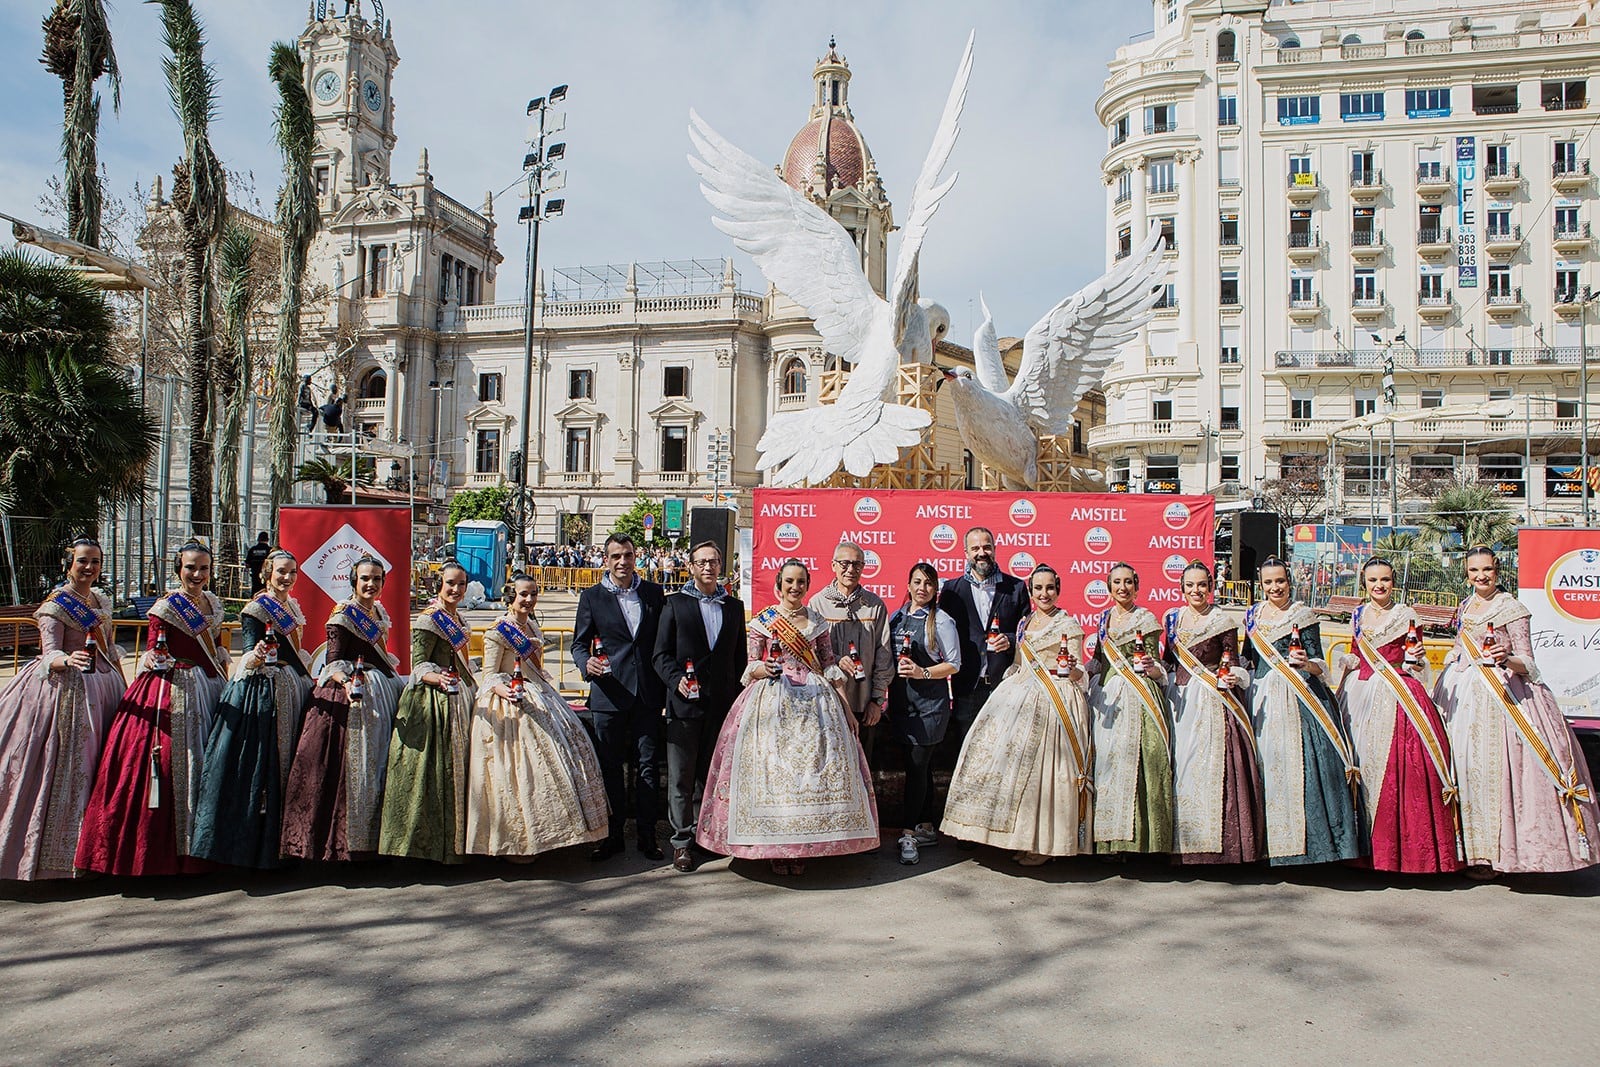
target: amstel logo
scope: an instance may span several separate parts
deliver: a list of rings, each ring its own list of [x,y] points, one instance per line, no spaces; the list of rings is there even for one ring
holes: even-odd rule
[[[936,551],[945,552],[950,550],[956,545],[958,538],[957,531],[950,524],[940,524],[932,529],[929,536],[930,544]]]
[[[1084,586],[1084,597],[1087,604],[1092,607],[1097,609],[1105,607],[1111,600],[1111,593],[1105,580],[1096,578],[1090,581]]]
[[[1583,623],[1600,623],[1600,551],[1593,549],[1579,549],[1565,554],[1557,559],[1548,572],[1545,581],[1545,589],[1553,607],[1566,618]]]
[[[868,547],[864,552],[864,560],[861,575],[864,580],[875,577],[881,568],[882,560],[878,553]]]
[[[1106,528],[1099,526],[1091,527],[1085,534],[1084,541],[1085,548],[1091,553],[1097,555],[1103,555],[1112,549],[1112,536]]]
[[[1011,574],[1020,578],[1026,578],[1032,572],[1036,565],[1035,557],[1026,551],[1022,551],[1012,555],[1007,566]]]
[[[1014,526],[1025,528],[1031,526],[1037,518],[1037,509],[1031,501],[1019,498],[1011,503],[1009,510],[1009,517]]]
[[[786,551],[791,551],[799,547],[802,541],[802,533],[799,527],[793,523],[784,523],[775,530],[774,539],[778,547]]]
[[[1183,572],[1189,562],[1182,554],[1174,554],[1168,556],[1163,562],[1163,573],[1170,580],[1176,582],[1181,580]]]
[[[882,506],[875,498],[868,496],[860,498],[856,501],[853,509],[856,521],[863,525],[870,526],[876,524],[881,518],[883,513]]]
[[[1189,524],[1191,517],[1190,509],[1184,504],[1180,502],[1173,502],[1166,507],[1163,512],[1163,521],[1170,529],[1181,530]]]

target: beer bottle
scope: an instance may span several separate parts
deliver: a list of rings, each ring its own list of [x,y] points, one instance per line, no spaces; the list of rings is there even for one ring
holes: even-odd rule
[[[1067,678],[1073,667],[1073,658],[1070,651],[1067,635],[1063,635],[1061,639],[1056,660],[1056,673],[1058,677]]]
[[[364,673],[365,667],[363,655],[358,654],[353,671],[350,677],[348,689],[349,698],[352,705],[360,705],[364,700],[365,692]]]
[[[685,684],[686,698],[690,700],[698,700],[700,696],[700,685],[694,665],[693,659],[686,660],[684,680]]]

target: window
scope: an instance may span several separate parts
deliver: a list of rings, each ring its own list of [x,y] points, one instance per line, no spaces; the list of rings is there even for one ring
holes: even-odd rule
[[[688,426],[664,426],[662,429],[660,467],[661,472],[686,472],[689,468],[689,445]]]
[[[387,292],[388,284],[389,247],[384,245],[376,245],[363,249],[367,265],[365,273],[366,287],[365,295],[369,297],[379,296]]]
[[[1369,247],[1378,243],[1378,236],[1374,226],[1375,220],[1375,208],[1353,208],[1352,221],[1352,245],[1356,247]]]
[[[1511,269],[1509,265],[1496,264],[1490,266],[1488,273],[1489,293],[1491,299],[1496,297],[1509,298],[1513,295]]]
[[[1178,0],[1165,0],[1165,20],[1168,25],[1172,24],[1176,22],[1178,13]]]
[[[1160,294],[1153,306],[1156,309],[1176,309],[1178,305],[1178,299],[1176,293],[1176,287],[1174,283],[1165,283],[1154,287]]]
[[[1424,302],[1440,302],[1444,301],[1443,272],[1437,269],[1424,269],[1419,275],[1419,297]]]
[[[569,371],[569,399],[575,400],[586,399],[593,399],[594,394],[593,385],[593,369],[574,369]]]
[[[663,370],[663,397],[688,397],[689,371],[688,366],[665,366]]]
[[[1145,133],[1150,134],[1172,132],[1177,130],[1176,110],[1175,105],[1167,104],[1147,106],[1144,113],[1145,123]]]
[[[1509,157],[1509,147],[1504,144],[1484,145],[1485,174],[1489,178],[1511,176],[1513,172]]]
[[[1156,219],[1160,229],[1160,236],[1165,242],[1166,251],[1175,251],[1177,247],[1175,231],[1175,217],[1169,216],[1163,216]]]
[[[1224,127],[1238,126],[1238,119],[1237,96],[1229,96],[1220,96],[1218,100],[1218,125]]]
[[[1419,206],[1418,219],[1419,223],[1418,244],[1433,244],[1448,240],[1440,225],[1441,219],[1441,213],[1440,206],[1436,204],[1424,204]]]
[[[1313,247],[1317,243],[1314,231],[1311,226],[1311,214],[1310,210],[1291,209],[1289,219],[1289,248],[1306,248]]]
[[[565,447],[564,451],[565,471],[572,473],[582,473],[590,471],[591,455],[591,429],[587,427],[567,427],[565,433]]]
[[[791,358],[784,366],[781,379],[781,397],[794,397],[806,395],[807,389],[806,372],[804,362],[799,358]]]
[[[1176,191],[1175,162],[1170,156],[1150,160],[1148,164],[1148,191],[1153,194],[1172,193]]]
[[[1377,184],[1377,171],[1375,165],[1375,153],[1368,151],[1353,151],[1351,155],[1351,182],[1352,186],[1362,187]]]
[[[1405,35],[1405,40],[1410,41],[1417,41],[1425,39],[1425,36],[1421,30],[1417,29],[1411,29]]]
[[[480,474],[495,473],[500,470],[501,430],[481,429],[476,432],[475,463],[475,471]]]
[[[1314,396],[1308,393],[1297,393],[1291,396],[1290,405],[1290,418],[1295,421],[1305,422],[1313,419],[1313,408]]]
[[[1219,186],[1228,187],[1236,187],[1240,185],[1240,150],[1236,147],[1223,147],[1218,150],[1218,180]]]
[[[1578,173],[1577,141],[1556,141],[1554,145],[1554,173],[1558,175]]]
[[[1110,127],[1111,147],[1115,147],[1125,142],[1129,136],[1129,118],[1126,114],[1114,121]]]
[[[1288,172],[1292,179],[1294,184],[1315,184],[1315,173],[1312,166],[1312,158],[1308,155],[1290,155],[1288,159]]]
[[[1170,422],[1173,417],[1173,401],[1169,399],[1153,399],[1151,420],[1158,422]]]
[[[1219,469],[1219,480],[1223,482],[1231,482],[1236,483],[1240,481],[1240,455],[1233,453],[1225,453],[1220,456]]]
[[[1486,214],[1487,224],[1486,230],[1488,238],[1502,237],[1510,237],[1512,230],[1510,209],[1492,209]],[[1560,215],[1557,211],[1557,231],[1560,232]]]
[[[1083,427],[1080,421],[1074,419],[1072,426],[1072,450],[1074,454],[1080,454],[1084,453],[1084,440]]]
[[[1381,455],[1357,453],[1345,455],[1344,480],[1347,491],[1362,493],[1374,493],[1385,477],[1385,457]]]
[[[1377,391],[1373,389],[1356,389],[1353,399],[1353,417],[1360,417],[1375,414],[1377,409]]]
[[[1320,488],[1321,483],[1320,475],[1326,463],[1326,456],[1310,453],[1285,453],[1279,461],[1279,477],[1301,488]]]
[[[1556,269],[1555,275],[1556,303],[1575,303],[1581,295],[1579,280],[1579,270],[1572,268]]]
[[[328,167],[324,166],[315,168],[314,176],[315,180],[316,194],[319,197],[325,197],[329,192],[330,171]]]
[[[481,302],[480,273],[476,267],[468,267],[466,274],[466,297],[463,303],[475,305]]]
[[[1312,277],[1307,276],[1303,277],[1290,277],[1290,302],[1294,305],[1300,305],[1314,303],[1316,299]]]
[[[1567,420],[1579,418],[1580,405],[1577,399],[1557,399],[1554,404],[1555,418],[1559,420]]]
[[[1579,234],[1581,229],[1579,222],[1579,209],[1573,205],[1565,207],[1557,207],[1554,213],[1556,239]]]
[[[1408,118],[1437,118],[1450,116],[1451,110],[1450,87],[1424,89],[1409,89],[1405,91],[1405,107]]]
[[[1371,121],[1380,121],[1385,117],[1384,93],[1380,92],[1346,93],[1340,95],[1342,120],[1348,122]]]
[[[1320,96],[1297,96],[1279,97],[1277,101],[1277,113],[1279,125],[1298,125],[1315,124],[1320,121]]]
[[[1131,479],[1131,458],[1125,456],[1112,459],[1109,481],[1110,486],[1122,486],[1124,492]]]
[[[440,281],[440,288],[439,299],[441,303],[449,302],[454,294],[454,258],[447,254],[441,256]]]
[[[1358,45],[1362,42],[1359,35],[1355,33],[1347,33],[1341,40],[1341,45]]]
[[[1474,85],[1472,91],[1473,112],[1482,115],[1509,114],[1518,112],[1517,87],[1515,83],[1494,85]]]
[[[1437,181],[1449,178],[1444,169],[1441,149],[1418,149],[1418,174],[1419,180]]]
[[[1292,36],[1284,38],[1280,41],[1279,46],[1282,49],[1297,49],[1301,47],[1301,43],[1298,38]]]
[[[1132,195],[1132,171],[1124,170],[1118,174],[1115,198],[1115,203],[1120,204],[1128,202]]]
[[[502,399],[503,377],[500,373],[479,373],[478,378],[478,398],[480,402],[497,402]]]
[[[1419,408],[1425,409],[1440,408],[1444,406],[1444,391],[1439,388],[1423,388],[1420,392]]]
[[[1146,479],[1176,482],[1179,476],[1180,467],[1179,462],[1180,456],[1174,455],[1155,454],[1147,457],[1146,466]]]
[[[1220,349],[1219,362],[1224,365],[1238,365],[1240,361],[1240,344],[1241,328],[1236,326],[1222,326],[1220,330]]]
[[[1242,393],[1241,387],[1234,385],[1223,385],[1220,391],[1219,420],[1219,428],[1223,430],[1237,430],[1241,428]]]
[[[1581,464],[1581,456],[1577,454],[1548,455],[1545,460],[1545,493],[1548,498],[1572,498],[1581,497],[1583,492],[1578,470]]]
[[[1226,270],[1221,273],[1219,300],[1220,304],[1224,306],[1236,306],[1240,304],[1239,274],[1238,270]]]
[[[1584,108],[1586,104],[1586,82],[1582,80],[1575,81],[1546,81],[1541,84],[1541,98],[1542,106],[1545,111],[1558,111]]]
[[[1509,453],[1484,455],[1479,456],[1479,480],[1487,484],[1502,496],[1521,497],[1525,494],[1524,459],[1522,454]]]
[[[1217,35],[1216,42],[1216,62],[1221,63],[1236,63],[1236,36],[1232,31],[1224,30]]]
[[[1131,254],[1131,225],[1122,225],[1117,232],[1117,243],[1116,258],[1120,260]]]
[[[1236,247],[1240,244],[1238,212],[1221,213],[1219,220],[1219,244],[1224,247]]]
[[[1446,480],[1454,480],[1455,457],[1448,454],[1424,454],[1411,454],[1409,461],[1411,478],[1415,481]]]
[[[380,399],[386,397],[387,389],[387,374],[380,368],[375,368],[363,377],[358,392],[358,396],[363,399]]]
[[[1372,304],[1377,302],[1378,296],[1376,285],[1376,270],[1369,268],[1359,268],[1354,271],[1352,293],[1354,303],[1359,306],[1363,304]]]

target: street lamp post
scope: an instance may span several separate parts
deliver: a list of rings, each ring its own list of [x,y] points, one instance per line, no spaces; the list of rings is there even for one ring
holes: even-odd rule
[[[530,420],[533,385],[533,347],[539,225],[543,219],[560,215],[564,208],[564,199],[544,200],[544,194],[562,188],[565,175],[555,169],[555,161],[564,159],[565,142],[545,146],[546,135],[559,131],[564,122],[552,129],[549,119],[552,107],[566,98],[568,86],[564,84],[552,88],[547,95],[529,100],[526,114],[539,116],[538,132],[528,145],[533,149],[524,158],[528,203],[519,211],[519,220],[527,225],[526,258],[526,301],[523,362],[524,377],[521,410],[521,470],[514,471],[516,495],[515,559],[520,563],[526,559],[526,504],[528,471],[532,439]]]
[[[431,500],[432,479],[438,468],[442,428],[442,396],[444,391],[453,389],[453,379],[441,382],[437,380],[429,380],[428,387],[433,395],[435,417],[434,422],[433,458],[429,470],[429,495]]]
[[[1581,453],[1580,484],[1583,523],[1586,528],[1591,525],[1591,495],[1589,477],[1590,450],[1589,445],[1588,399],[1589,395],[1587,369],[1588,356],[1587,333],[1587,319],[1589,307],[1600,295],[1587,296],[1580,305],[1580,392],[1579,405]]]

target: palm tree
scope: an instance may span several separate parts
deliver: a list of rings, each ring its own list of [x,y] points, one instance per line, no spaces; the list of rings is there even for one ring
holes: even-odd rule
[[[350,493],[351,465],[349,456],[332,462],[322,458],[314,458],[300,464],[295,473],[295,482],[320,484],[324,490],[326,504],[339,502]],[[368,458],[361,458],[356,465],[356,483],[358,487],[372,485],[375,461]]]
[[[182,126],[185,143],[184,159],[174,166],[172,203],[178,214],[184,251],[182,296],[186,374],[190,390],[189,417],[189,484],[191,525],[196,536],[209,534],[212,523],[213,442],[211,288],[212,249],[226,218],[226,177],[209,143],[208,128],[216,106],[216,75],[204,57],[204,34],[189,0],[146,0],[160,5],[167,57],[162,61],[172,107]]]
[[[1456,484],[1437,495],[1420,523],[1442,546],[1458,537],[1461,550],[1476,545],[1515,547],[1517,520],[1503,497],[1490,486],[1474,484]]]
[[[275,526],[277,509],[289,499],[296,438],[295,413],[302,291],[308,250],[320,220],[310,161],[315,145],[314,121],[299,52],[291,43],[274,43],[269,60],[269,74],[280,92],[274,133],[283,159],[284,183],[277,202],[277,223],[282,236],[280,265],[282,294],[279,310],[269,435],[272,453],[270,490]]]
[[[120,75],[102,0],[57,0],[51,14],[43,20],[44,44],[42,60],[48,71],[62,80],[64,108],[63,135],[64,180],[63,192],[66,203],[68,236],[92,248],[100,245],[102,189],[97,160],[97,139],[101,101],[93,85],[104,74],[111,78],[113,110],[120,110]]]
[[[1374,545],[1374,554],[1389,559],[1396,569],[1396,577],[1401,588],[1406,591],[1420,589],[1443,591],[1452,589],[1453,585],[1443,565],[1442,558],[1436,537],[1431,532],[1402,532],[1396,531],[1378,539]]]
[[[59,563],[58,546],[68,536],[96,528],[100,503],[124,503],[140,495],[145,466],[156,450],[159,431],[124,374],[112,362],[110,347],[115,321],[101,294],[71,268],[17,251],[0,251],[0,509],[36,520],[14,523],[21,555]]]
[[[217,348],[215,371],[222,417],[217,439],[221,457],[218,474],[222,558],[231,560],[237,557],[240,514],[238,455],[246,406],[250,400],[251,366],[248,344],[249,316],[256,296],[253,260],[257,244],[253,235],[237,223],[229,223],[216,247],[225,343]]]

